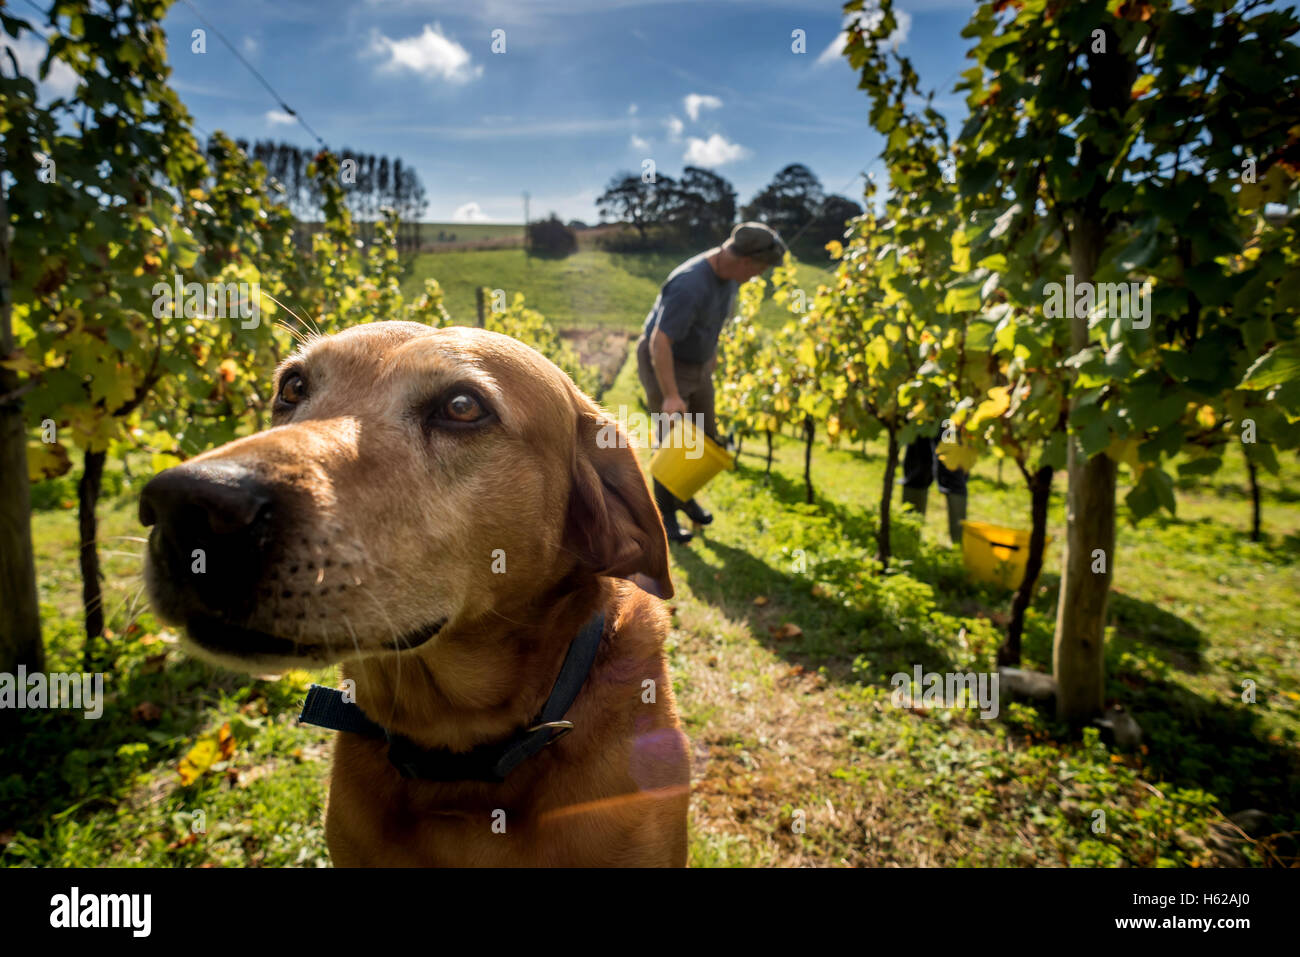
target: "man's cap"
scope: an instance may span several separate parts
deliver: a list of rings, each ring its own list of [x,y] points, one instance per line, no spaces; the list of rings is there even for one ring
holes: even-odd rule
[[[736,254],[757,260],[771,266],[781,265],[787,247],[777,232],[765,224],[758,222],[743,222],[734,227],[729,238],[724,244],[724,248]]]

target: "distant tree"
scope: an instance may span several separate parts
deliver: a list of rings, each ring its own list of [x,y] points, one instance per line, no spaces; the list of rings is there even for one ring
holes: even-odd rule
[[[809,168],[802,164],[795,163],[787,166],[777,173],[771,183],[758,193],[742,211],[744,219],[764,222],[776,229],[788,240],[816,218],[824,202],[824,191],[821,182]]]
[[[339,153],[340,161],[356,163],[354,182],[343,183],[345,201],[355,221],[372,223],[382,219],[386,208],[394,208],[403,223],[412,223],[418,245],[420,220],[428,205],[426,192],[415,169],[403,164],[402,160],[368,154],[345,148]],[[254,143],[250,149],[246,141],[238,141],[237,145],[266,167],[268,182],[297,220],[305,222],[320,221],[324,216],[323,208],[324,198],[317,181],[306,172],[316,153],[285,143],[266,140]]]
[[[864,209],[857,203],[837,194],[833,194],[826,197],[817,216],[808,227],[800,242],[801,245],[824,255],[824,248],[828,242],[844,240],[847,221],[861,215]]]
[[[686,166],[677,185],[676,223],[688,241],[698,244],[710,244],[720,242],[725,239],[735,221],[736,209],[736,191],[730,182],[714,172],[694,166]]]
[[[577,231],[584,230],[589,228],[588,224],[581,220],[575,219],[569,221],[567,225],[569,229]]]
[[[676,182],[665,176],[656,176],[654,182],[646,182],[640,175],[622,172],[614,175],[604,193],[595,201],[603,219],[629,223],[636,229],[642,241],[646,240],[649,227],[672,217],[677,198],[674,194],[676,189]]]
[[[550,257],[561,258],[576,252],[578,245],[575,232],[559,220],[558,216],[553,211],[548,218],[530,223],[528,227],[528,249],[530,254]]]

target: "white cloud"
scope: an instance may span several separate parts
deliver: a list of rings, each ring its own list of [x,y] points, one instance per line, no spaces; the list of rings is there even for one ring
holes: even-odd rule
[[[687,164],[703,167],[714,167],[750,156],[750,151],[741,145],[730,142],[720,135],[715,133],[706,140],[694,137],[688,139],[688,147],[683,158]]]
[[[687,114],[693,122],[698,121],[700,109],[717,109],[723,107],[723,102],[716,96],[691,93],[684,98],[684,107]]]
[[[669,116],[664,122],[668,130],[669,136],[672,141],[679,141],[684,129],[684,124],[680,119],[675,116]]]
[[[485,214],[478,203],[472,201],[464,204],[458,207],[453,214],[453,221],[458,222],[484,222],[489,221],[490,217]]]
[[[295,116],[280,110],[276,109],[267,111],[264,116],[265,121],[273,126],[282,125],[291,125],[297,122]]]
[[[249,57],[256,56],[260,49],[260,43],[256,38],[250,35],[245,35],[241,41],[241,47],[245,55]]]
[[[628,115],[636,115],[638,111],[638,104],[633,103],[628,106]]]
[[[78,83],[77,73],[61,59],[55,59],[45,80],[38,80],[40,67],[47,53],[47,44],[31,32],[24,32],[20,39],[15,40],[3,35],[4,47],[12,49],[22,74],[36,83],[40,92],[49,94],[51,98],[70,97],[74,94]]]
[[[394,40],[376,31],[372,34],[371,51],[388,58],[381,68],[388,71],[404,69],[432,78],[439,78],[455,84],[463,84],[481,75],[484,67],[471,64],[471,55],[464,47],[444,34],[439,24],[426,25],[420,35]]]
[[[906,41],[909,35],[912,21],[911,14],[895,8],[896,28],[889,38],[889,43],[896,49]],[[841,31],[819,56],[816,63],[821,65],[840,59],[847,43],[848,38],[845,32]],[[879,10],[867,10],[862,14],[868,26],[874,26],[880,15]],[[845,26],[852,22],[853,16],[845,19]]]
[[[647,140],[634,134],[630,137],[630,146],[633,150],[644,153],[649,151],[651,147],[651,143]]]

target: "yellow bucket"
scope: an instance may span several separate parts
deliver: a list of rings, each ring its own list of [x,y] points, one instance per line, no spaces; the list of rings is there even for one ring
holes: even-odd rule
[[[945,467],[951,470],[961,470],[969,472],[977,459],[978,453],[976,449],[970,446],[960,445],[953,443],[939,443],[936,448],[936,454]]]
[[[700,429],[687,416],[677,416],[668,436],[655,453],[651,461],[651,475],[681,500],[689,500],[711,479],[720,471],[734,467],[733,457]],[[691,452],[699,453],[690,458]]]
[[[1019,588],[1025,574],[1028,557],[1030,532],[1006,528],[987,523],[964,521],[962,539],[964,564],[974,579],[1014,590]],[[1045,548],[1052,540],[1049,535],[1045,540]]]

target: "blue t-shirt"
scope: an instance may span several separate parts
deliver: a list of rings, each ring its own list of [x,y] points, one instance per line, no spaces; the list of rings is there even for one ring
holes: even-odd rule
[[[722,280],[708,263],[711,250],[691,258],[674,269],[662,286],[644,324],[644,332],[648,340],[656,327],[671,339],[673,358],[685,363],[701,364],[709,360],[715,352],[720,331],[729,314],[739,284],[733,280]]]

